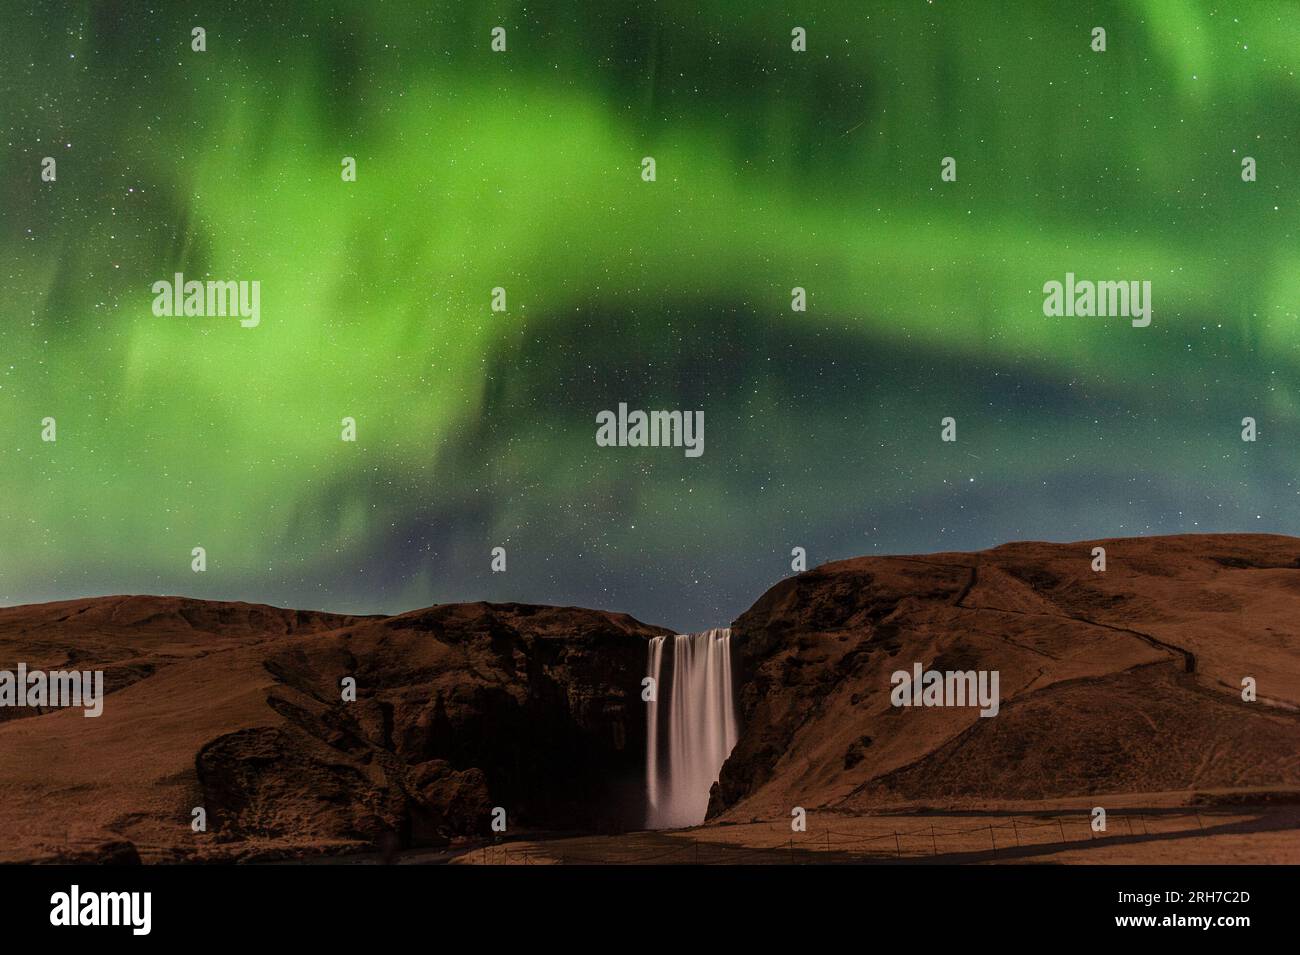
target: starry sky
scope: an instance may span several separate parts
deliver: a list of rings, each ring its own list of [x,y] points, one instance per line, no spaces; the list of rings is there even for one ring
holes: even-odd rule
[[[0,47],[0,604],[114,593],[169,593],[353,612],[395,612],[444,601],[487,599],[598,606],[685,631],[726,624],[790,569],[791,547],[806,547],[810,566],[848,556],[983,548],[1007,541],[1193,532],[1295,532],[1298,499],[1300,249],[1294,241],[1300,180],[1300,19],[1294,2],[787,2],[702,0],[140,3],[12,3]],[[618,406],[705,411],[705,452],[595,446],[595,414]],[[173,276],[261,282],[261,325],[247,330],[232,318],[154,316],[151,284]],[[1152,282],[1153,322],[1043,315],[1043,284],[1066,276]],[[1258,419],[1258,442],[1241,441],[1242,417]],[[942,417],[957,419],[957,442],[940,442]],[[792,287],[807,288],[808,311],[791,311]],[[339,440],[343,416],[356,418],[357,442]],[[207,548],[207,572],[191,571],[192,547]],[[507,572],[491,573],[494,546],[507,548]],[[790,49],[793,27],[807,29],[807,53]],[[957,182],[940,181],[944,156],[956,158]],[[40,181],[42,158],[56,158],[57,181]],[[357,181],[341,179],[342,157],[356,157]],[[506,28],[507,52],[490,50],[495,26]],[[1107,51],[1091,50],[1093,27],[1107,29]],[[57,419],[57,442],[40,440],[45,417]],[[207,30],[205,53],[190,49],[193,27]],[[496,286],[508,293],[505,313],[489,309]],[[1257,160],[1257,182],[1242,182],[1245,156]],[[655,157],[657,181],[641,180],[644,156]]]

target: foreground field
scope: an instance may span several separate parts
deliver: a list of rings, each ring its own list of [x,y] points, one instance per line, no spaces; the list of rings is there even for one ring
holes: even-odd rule
[[[1234,807],[1134,806],[1109,812],[1106,832],[1093,831],[1086,810],[971,811],[873,815],[825,814],[809,818],[807,832],[795,833],[781,822],[704,826],[690,829],[607,836],[505,842],[468,851],[452,860],[457,864],[518,865],[588,864],[707,865],[830,864],[977,864],[1000,863],[1107,864],[1300,864],[1300,805]]]

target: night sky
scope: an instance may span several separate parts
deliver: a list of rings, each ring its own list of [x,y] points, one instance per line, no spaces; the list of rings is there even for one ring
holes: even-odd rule
[[[596,606],[687,631],[728,623],[790,569],[791,547],[806,547],[810,566],[855,555],[977,549],[1008,541],[1198,532],[1295,532],[1300,469],[1300,249],[1295,242],[1300,175],[1300,11],[1294,3],[786,2],[699,0],[143,3],[6,3],[0,49],[0,603],[22,603],[110,593],[173,593],[341,611],[395,612],[439,602],[482,599]],[[1082,279],[1151,281],[1153,322],[1043,315],[1043,285],[1070,272]],[[596,447],[596,413],[618,407],[705,411],[705,450]],[[151,285],[179,271],[188,279],[259,280],[262,319],[154,316]],[[507,548],[507,572],[490,572],[494,546]],[[1240,439],[1244,416],[1258,419],[1258,442]],[[339,440],[343,417],[356,418],[357,442]],[[943,157],[956,158],[957,182],[940,181]],[[807,312],[791,311],[793,287],[807,288]],[[193,547],[207,548],[207,572],[191,571]],[[807,29],[807,53],[791,50],[792,28]],[[940,419],[951,415],[958,441],[940,441]],[[341,179],[342,157],[356,157],[357,181]],[[57,159],[57,180],[41,181],[42,158]],[[495,26],[506,28],[507,52],[490,50]],[[192,28],[206,29],[206,53],[191,50]],[[57,419],[57,441],[41,440],[43,418]],[[1106,28],[1106,52],[1091,50],[1093,27]],[[504,314],[489,307],[496,286],[508,293]],[[1257,182],[1242,181],[1245,156],[1257,160]],[[656,159],[656,182],[641,179],[644,156]]]

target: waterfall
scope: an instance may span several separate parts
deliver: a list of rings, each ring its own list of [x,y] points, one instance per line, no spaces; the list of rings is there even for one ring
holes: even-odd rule
[[[697,825],[704,821],[711,787],[737,739],[737,726],[733,702],[729,628],[721,628],[695,634],[675,635],[673,644],[671,690],[665,720],[659,705],[664,685],[660,679],[666,636],[651,638],[648,649],[647,675],[655,680],[655,699],[649,703],[647,714],[647,827],[652,828],[674,828]],[[666,721],[666,733],[659,732]]]

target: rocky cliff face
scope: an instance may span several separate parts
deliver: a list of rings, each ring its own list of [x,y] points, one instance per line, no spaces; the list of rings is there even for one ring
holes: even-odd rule
[[[266,701],[285,721],[285,726],[215,739],[198,756],[199,779],[219,825],[241,831],[302,832],[304,812],[313,831],[370,840],[395,831],[403,845],[433,845],[456,835],[487,834],[493,808],[501,806],[511,827],[606,831],[633,828],[643,821],[644,710],[639,698],[648,637],[661,633],[626,616],[574,609],[478,603],[437,607],[280,644],[263,663],[276,682]],[[356,679],[357,701],[340,700],[340,678]],[[250,774],[247,766],[265,764],[268,769]]]
[[[389,618],[357,618],[168,598],[105,598],[0,611],[0,666],[104,668],[109,692],[101,718],[85,720],[80,711],[31,712],[0,726],[0,826],[8,859],[123,858],[124,844],[144,859],[268,857],[381,847],[438,846],[454,837],[487,833],[493,807],[504,807],[510,833],[530,828],[598,830],[638,826],[643,819],[644,713],[639,695],[648,637],[666,632],[621,615],[569,608],[474,604],[441,606]],[[191,832],[192,809],[205,810],[208,832]],[[356,701],[344,701],[342,679],[355,679]]]
[[[712,795],[709,818],[786,817],[793,806],[862,810],[887,806],[1052,798],[1093,794],[1300,786],[1300,641],[1293,626],[1300,613],[1300,539],[1262,535],[1208,535],[1059,544],[1015,543],[979,553],[856,559],[830,564],[778,583],[733,624],[733,643],[739,656],[741,735]],[[997,717],[983,718],[971,707],[902,708],[890,705],[891,674],[920,662],[926,670],[999,670],[1001,707]],[[1242,702],[1244,677],[1258,680],[1259,702]],[[1093,547],[1106,548],[1107,570],[1093,571]]]

